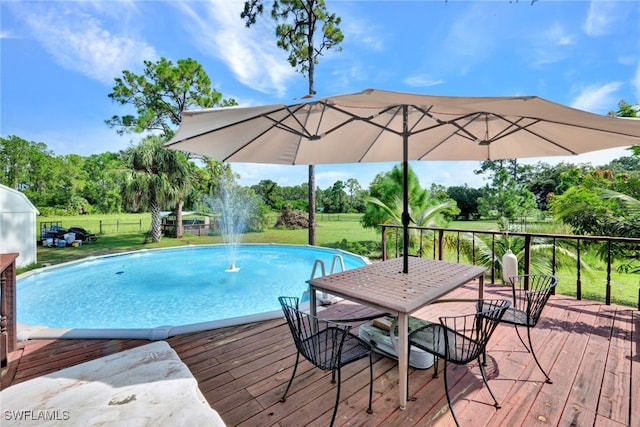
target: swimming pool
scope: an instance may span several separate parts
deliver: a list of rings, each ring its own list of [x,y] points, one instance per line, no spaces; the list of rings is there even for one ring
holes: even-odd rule
[[[229,263],[225,245],[213,245],[147,250],[93,258],[42,269],[22,275],[17,279],[17,318],[24,331],[20,338],[73,337],[123,337],[161,339],[178,334],[279,317],[281,312],[277,297],[283,295],[302,297],[308,286],[306,281],[310,278],[315,260],[321,260],[329,270],[335,255],[341,255],[345,269],[366,265],[367,259],[339,250],[308,246],[266,244],[262,245],[246,244],[240,245],[235,263],[239,271],[226,273]]]

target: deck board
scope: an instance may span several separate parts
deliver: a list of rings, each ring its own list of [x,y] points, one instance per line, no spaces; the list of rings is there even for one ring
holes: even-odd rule
[[[561,296],[553,296],[532,336],[541,363],[548,371],[554,383],[546,385],[532,357],[521,344],[512,325],[502,325],[497,328],[489,346],[487,371],[490,385],[503,407],[497,410],[481,380],[478,366],[449,366],[448,375],[456,413],[462,425],[484,426],[579,425],[640,427],[640,404],[630,396],[640,396],[640,341],[640,313],[632,308],[613,306]],[[229,426],[326,426],[331,418],[336,388],[330,381],[330,374],[319,371],[305,361],[301,363],[286,402],[279,401],[292,372],[296,353],[285,320],[277,319],[268,321],[176,336],[167,340],[195,376],[206,399]],[[426,370],[410,369],[410,396],[415,398],[403,412],[397,408],[398,384],[396,361],[378,355],[374,360],[374,414],[367,414],[368,386],[367,358],[344,367],[340,404],[336,424],[347,426],[453,426],[443,389],[442,362],[438,378],[433,378],[433,367]],[[93,359],[147,343],[143,340],[35,340],[20,344],[18,350],[11,354],[9,368],[3,371],[2,388]],[[321,315],[329,317],[363,316],[372,310],[345,301],[327,308]],[[435,320],[444,308],[434,305],[414,313],[418,317]],[[477,289],[471,284],[456,291],[452,297],[475,297]],[[486,296],[507,296],[504,286],[487,285]]]
[[[631,427],[640,427],[640,402],[637,396],[640,396],[640,312],[629,310],[631,323],[630,324],[631,331],[629,335],[630,337],[628,344],[630,349],[627,362],[630,366],[631,376],[631,388],[630,393],[634,398],[629,400],[630,410],[629,408],[630,419],[629,423]],[[624,386],[628,380],[623,376],[621,379],[622,384],[621,391],[624,394],[619,398],[626,400]]]

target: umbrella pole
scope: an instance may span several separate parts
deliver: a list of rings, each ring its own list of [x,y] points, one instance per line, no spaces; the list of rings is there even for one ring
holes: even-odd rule
[[[408,106],[403,104],[403,160],[402,164],[403,172],[403,211],[402,215],[403,237],[403,273],[408,273],[408,262],[409,240],[409,232],[410,216],[408,210],[408,142],[409,135],[408,126]]]

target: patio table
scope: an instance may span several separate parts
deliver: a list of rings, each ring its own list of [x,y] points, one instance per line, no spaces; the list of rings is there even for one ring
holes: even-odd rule
[[[479,279],[478,298],[483,297],[485,267],[411,257],[409,257],[409,273],[402,273],[403,259],[399,258],[378,262],[365,266],[312,279],[308,281],[310,288],[310,306],[312,315],[316,315],[316,291],[329,293],[389,313],[398,317],[398,337],[399,405],[401,409],[405,409],[407,400],[408,346],[408,318],[411,313],[440,298],[444,295],[474,279]]]

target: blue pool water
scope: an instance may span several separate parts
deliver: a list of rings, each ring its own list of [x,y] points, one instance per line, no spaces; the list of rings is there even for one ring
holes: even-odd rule
[[[44,325],[50,328],[116,329],[125,328],[155,328],[167,325],[186,325],[280,310],[277,297],[283,295],[303,297],[316,259],[322,259],[328,271],[335,254],[342,254],[346,269],[365,265],[366,261],[361,257],[340,251],[317,247],[286,245],[241,245],[236,262],[239,272],[224,272],[230,265],[224,244],[173,249],[149,250],[89,259],[63,266],[47,268],[17,280],[17,322],[32,325]]]

